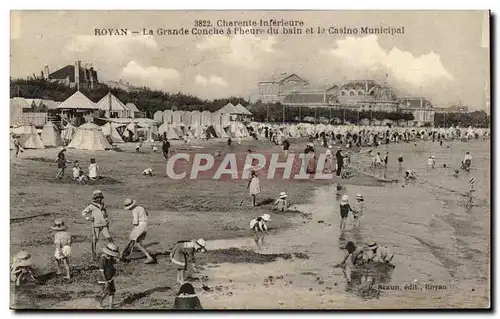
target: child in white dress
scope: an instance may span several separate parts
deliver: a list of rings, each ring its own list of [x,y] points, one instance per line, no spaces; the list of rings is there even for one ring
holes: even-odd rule
[[[91,180],[96,180],[98,177],[99,167],[97,163],[96,162],[95,158],[91,158],[90,161],[89,171],[89,175],[88,175]]]
[[[256,195],[261,193],[260,184],[260,180],[255,171],[253,169],[250,177],[247,188],[249,189],[249,192],[252,197],[252,206],[256,207]]]

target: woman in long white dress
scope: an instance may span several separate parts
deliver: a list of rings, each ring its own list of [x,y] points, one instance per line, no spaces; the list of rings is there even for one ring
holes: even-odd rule
[[[252,206],[256,207],[256,195],[261,193],[260,184],[260,180],[255,171],[253,170],[252,169],[251,174],[247,188],[249,189],[249,192],[252,197]]]

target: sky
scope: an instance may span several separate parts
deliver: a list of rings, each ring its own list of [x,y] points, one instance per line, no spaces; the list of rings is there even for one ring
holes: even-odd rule
[[[382,84],[386,82],[402,95],[421,96],[428,98],[438,107],[446,107],[459,102],[473,109],[485,109],[485,92],[490,74],[489,49],[482,46],[485,13],[481,11],[238,11],[12,11],[11,16],[11,78],[39,75],[46,64],[51,72],[78,60],[92,64],[97,71],[100,81],[117,80],[121,79],[137,86],[147,86],[169,92],[183,92],[210,99],[232,96],[240,96],[248,99],[256,96],[258,82],[284,72],[295,73],[309,81],[313,87],[324,87],[356,79],[372,79]],[[311,27],[315,30],[319,27],[353,28],[386,26],[398,28],[404,26],[405,34],[387,35],[304,34],[300,35],[220,35],[154,36],[134,35],[131,31],[184,28],[191,30],[196,20],[209,20],[214,24],[219,21],[272,19],[303,20],[304,28]],[[95,29],[126,28],[130,31],[127,36],[95,36]]]

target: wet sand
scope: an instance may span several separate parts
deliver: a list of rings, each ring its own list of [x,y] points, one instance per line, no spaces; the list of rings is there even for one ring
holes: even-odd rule
[[[480,152],[490,152],[486,142],[473,141],[469,143],[451,142],[453,153],[446,148],[447,158],[437,156],[440,160],[459,161],[467,149],[476,149],[473,174],[483,187],[477,192],[478,204],[470,210],[465,210],[463,197],[460,193],[466,191],[468,176],[462,176],[457,180],[437,169],[433,172],[424,172],[429,152],[439,154],[435,144],[428,142],[418,145],[422,151],[407,150],[407,163],[414,164],[411,168],[419,172],[419,181],[403,187],[404,183],[388,183],[384,187],[346,186],[345,193],[349,195],[352,204],[356,193],[361,193],[365,196],[366,207],[360,231],[347,231],[346,238],[360,244],[373,240],[388,247],[396,256],[393,262],[396,266],[389,284],[381,289],[379,299],[363,299],[345,291],[346,286],[341,270],[331,268],[345,257],[345,251],[339,249],[339,220],[337,191],[332,187],[322,187],[317,190],[312,204],[301,205],[299,209],[312,214],[312,221],[304,225],[266,238],[269,247],[263,253],[304,252],[310,257],[306,260],[291,260],[259,265],[243,265],[223,264],[205,271],[212,285],[225,285],[231,290],[231,295],[203,294],[202,299],[207,308],[281,309],[354,308],[400,308],[487,307],[489,303],[489,257],[490,253],[489,220],[489,190],[483,186],[489,184],[489,157]],[[409,146],[398,144],[387,147],[391,154]],[[226,246],[244,246],[243,240],[226,242]],[[269,284],[268,276],[286,278]],[[390,178],[397,178],[397,172],[389,171]],[[432,185],[438,181],[449,188]]]

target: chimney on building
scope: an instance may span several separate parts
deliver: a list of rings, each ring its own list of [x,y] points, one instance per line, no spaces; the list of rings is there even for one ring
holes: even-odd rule
[[[76,61],[78,62],[75,62],[75,84],[78,91],[79,91],[80,87],[80,77],[79,79],[80,71],[80,61]]]
[[[86,85],[89,81],[87,71],[88,73],[88,63],[84,63],[84,77],[85,83]]]
[[[90,88],[93,89],[94,89],[94,70],[92,65],[90,62],[90,67],[89,71],[90,77]]]
[[[44,77],[47,81],[49,78],[49,69],[48,65],[45,65],[44,68]]]

